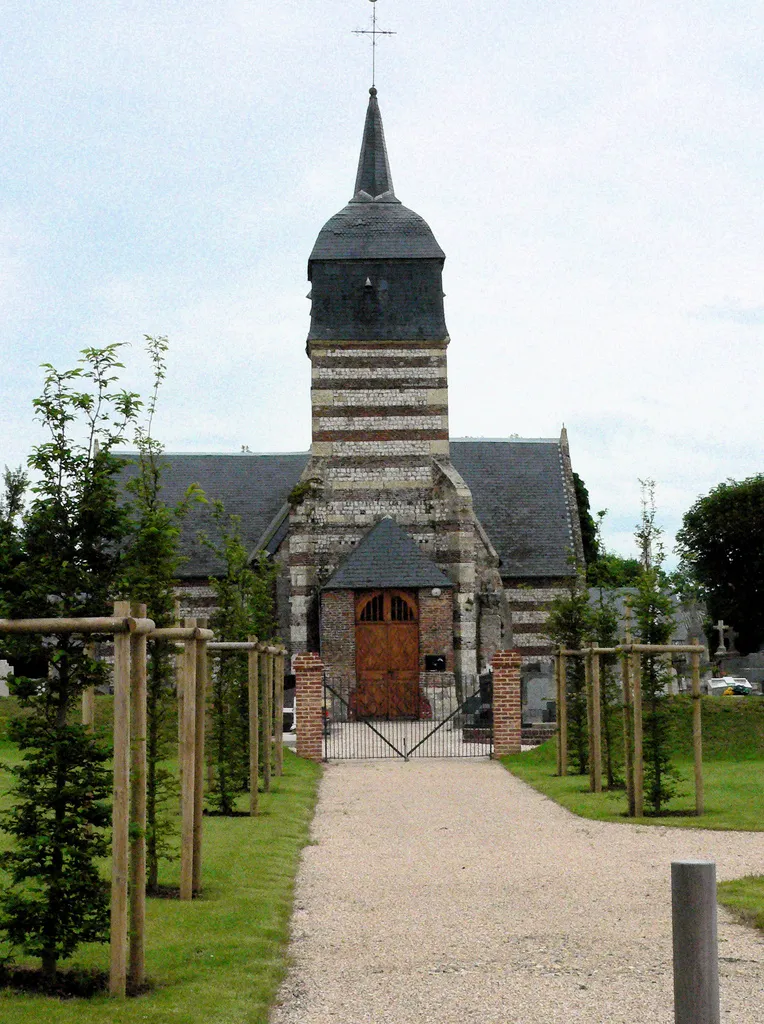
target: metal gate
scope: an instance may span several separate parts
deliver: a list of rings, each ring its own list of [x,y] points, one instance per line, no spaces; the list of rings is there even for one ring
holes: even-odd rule
[[[492,703],[492,679],[489,673],[476,680],[472,678],[468,696],[460,698],[455,685],[420,686],[416,708],[400,706],[398,686],[394,683],[380,689],[374,705],[365,693],[363,700],[357,700],[356,691],[343,695],[336,686],[324,682],[324,760],[429,757],[489,757],[493,750]]]

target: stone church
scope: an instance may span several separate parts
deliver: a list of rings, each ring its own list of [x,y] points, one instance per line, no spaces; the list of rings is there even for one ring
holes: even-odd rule
[[[264,551],[279,564],[278,607],[281,635],[291,652],[320,651],[331,684],[372,708],[377,680],[391,678],[400,681],[401,714],[411,714],[418,687],[453,685],[467,693],[496,649],[515,646],[522,654],[527,681],[549,677],[551,648],[542,631],[548,607],[584,556],[566,431],[554,439],[456,440],[449,436],[447,354],[449,343],[441,284],[445,255],[425,220],[402,204],[394,191],[376,88],[371,88],[353,196],[320,230],[308,262],[311,309],[306,351],[312,367],[312,439],[309,453],[167,455],[164,488],[169,501],[194,482],[240,517],[242,534],[253,553]],[[208,578],[218,570],[212,554],[195,540],[198,528],[212,529],[202,507],[185,526],[183,614],[204,614],[211,601]]]

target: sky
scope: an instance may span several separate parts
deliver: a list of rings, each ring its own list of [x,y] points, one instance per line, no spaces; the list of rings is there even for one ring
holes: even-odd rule
[[[670,553],[683,513],[715,484],[761,472],[764,339],[764,5],[740,0],[544,0],[378,1],[378,28],[397,32],[377,41],[377,83],[396,195],[428,221],[444,251],[452,437],[553,437],[567,426],[574,468],[588,485],[593,510],[608,509],[603,536],[608,549],[631,556],[642,478],[655,480],[658,517]],[[124,342],[125,386],[147,393],[151,384],[142,336],[168,335],[171,350],[154,431],[169,451],[305,451],[310,443],[307,258],[320,227],[351,198],[371,75],[371,43],[352,31],[371,27],[370,0],[205,0],[5,0],[0,11],[0,125],[0,465],[18,466],[43,438],[30,405],[41,390],[43,361],[68,370],[84,347]]]

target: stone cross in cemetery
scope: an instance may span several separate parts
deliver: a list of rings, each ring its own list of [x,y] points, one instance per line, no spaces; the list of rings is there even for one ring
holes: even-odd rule
[[[727,653],[727,649],[725,643],[725,632],[729,627],[722,621],[724,620],[720,618],[714,628],[719,634],[719,646],[715,653],[715,656],[720,658],[725,656]]]
[[[732,626],[728,626],[725,631],[729,644],[726,652],[731,655],[737,655],[739,652],[736,647],[736,640],[740,634]]]

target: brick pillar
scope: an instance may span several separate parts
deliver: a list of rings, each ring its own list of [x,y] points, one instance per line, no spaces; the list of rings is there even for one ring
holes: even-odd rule
[[[323,720],[323,663],[318,653],[301,653],[294,657],[294,669],[296,680],[295,698],[296,704],[296,751],[298,756],[318,762],[322,760]]]
[[[493,734],[494,756],[499,757],[505,754],[521,752],[521,726],[520,653],[514,650],[502,651],[495,651],[492,662],[493,674]]]

